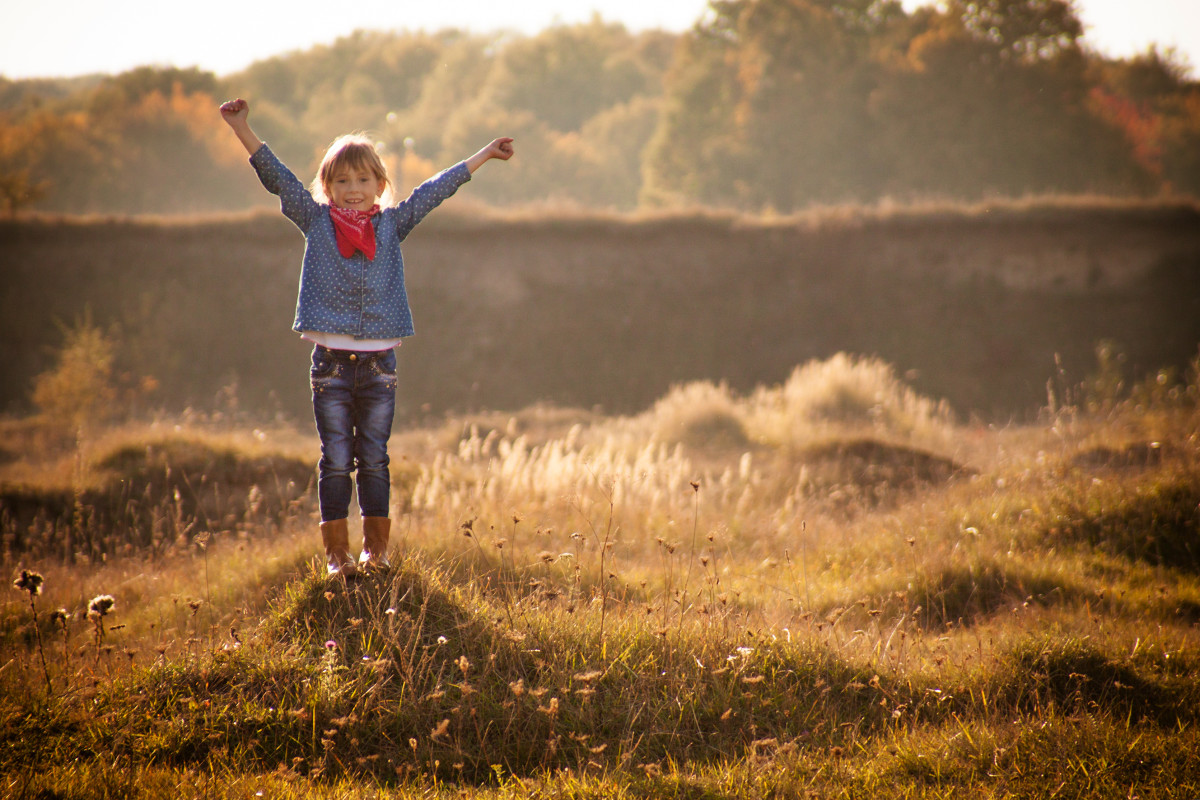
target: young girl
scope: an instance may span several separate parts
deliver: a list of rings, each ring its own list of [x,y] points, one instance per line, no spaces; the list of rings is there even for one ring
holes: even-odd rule
[[[388,567],[390,480],[387,449],[395,407],[396,375],[395,346],[414,332],[405,287],[401,242],[430,211],[450,196],[490,159],[508,160],[513,154],[512,138],[498,138],[468,159],[424,182],[403,203],[381,209],[377,202],[391,186],[384,166],[370,139],[354,135],[338,138],[326,152],[311,187],[306,188],[253,132],[248,123],[249,103],[239,98],[222,104],[219,111],[250,155],[250,160],[265,188],[280,197],[282,212],[306,235],[294,329],[313,343],[311,379],[315,420],[321,443],[318,484],[322,536],[329,575],[353,576],[359,567]],[[354,482],[363,524],[363,548],[357,564],[350,551],[347,517]]]

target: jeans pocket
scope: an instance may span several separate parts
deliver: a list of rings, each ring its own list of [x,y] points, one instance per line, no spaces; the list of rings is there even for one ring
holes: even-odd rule
[[[312,356],[312,362],[310,372],[310,379],[313,381],[327,379],[334,375],[337,368],[337,362],[333,354],[326,349],[318,346],[313,349]]]
[[[378,374],[395,377],[396,373],[397,361],[395,350],[388,350],[376,356],[374,360],[376,370]]]
[[[396,364],[396,356],[394,351],[390,350],[372,357],[370,366],[371,370],[372,382],[390,391],[395,391],[397,385]]]

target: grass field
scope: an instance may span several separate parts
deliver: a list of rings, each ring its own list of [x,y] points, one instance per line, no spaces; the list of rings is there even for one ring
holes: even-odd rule
[[[126,425],[50,447],[35,419],[3,422],[3,562],[13,581],[0,611],[0,794],[32,798],[540,798],[1197,798],[1200,789],[1200,383],[1193,374],[1132,387],[1064,387],[1035,424],[1001,427],[964,423],[899,381],[886,363],[843,355],[799,367],[785,382],[743,394],[707,382],[678,386],[642,414],[618,418],[545,405],[514,414],[455,417],[393,436],[394,570],[347,583],[322,577],[310,474],[317,442],[307,432],[251,426],[233,431],[203,416]]]

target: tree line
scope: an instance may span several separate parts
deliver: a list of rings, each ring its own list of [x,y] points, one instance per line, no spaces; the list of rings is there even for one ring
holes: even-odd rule
[[[256,129],[305,180],[329,140],[350,130],[367,130],[379,140],[401,191],[501,134],[517,137],[521,152],[502,181],[481,181],[471,195],[486,202],[626,210],[683,205],[785,213],[818,204],[938,199],[968,201],[1035,194],[1200,195],[1200,86],[1173,55],[1152,50],[1131,59],[1106,59],[1081,46],[1082,25],[1068,0],[953,0],[907,13],[896,0],[714,0],[687,33],[633,32],[595,16],[589,23],[551,27],[536,35],[360,31],[328,44],[263,60],[224,77],[200,70],[145,67],[117,75],[55,80],[0,81],[0,210],[32,209],[74,213],[182,213],[240,209],[266,201],[236,142],[218,122],[216,103],[234,95],[251,99]]]

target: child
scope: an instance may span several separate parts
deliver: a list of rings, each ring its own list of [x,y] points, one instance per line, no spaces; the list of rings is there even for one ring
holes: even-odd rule
[[[392,185],[371,140],[355,135],[341,137],[328,148],[311,187],[306,188],[253,132],[248,123],[249,103],[239,99],[223,103],[219,111],[250,155],[250,160],[265,188],[280,197],[282,212],[306,235],[294,329],[313,343],[311,379],[315,420],[321,443],[318,484],[322,536],[329,575],[354,576],[359,568],[388,568],[390,482],[387,449],[395,407],[396,363],[394,348],[414,332],[405,287],[401,243],[423,217],[451,195],[490,159],[508,160],[513,154],[512,138],[498,138],[466,160],[424,182],[405,201],[381,210],[377,202]],[[357,565],[350,551],[347,520],[354,472],[363,526],[363,549]]]

